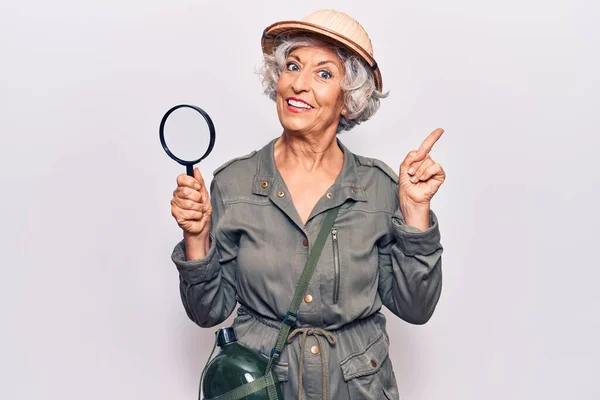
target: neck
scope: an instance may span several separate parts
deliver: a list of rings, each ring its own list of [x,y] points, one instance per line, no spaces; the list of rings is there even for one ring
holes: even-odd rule
[[[300,169],[306,172],[314,172],[325,169],[328,170],[341,170],[343,163],[343,153],[337,143],[335,132],[331,133],[323,133],[319,135],[300,135],[294,134],[284,131],[275,144],[274,152],[274,156],[277,167],[281,169],[292,169],[296,170]]]

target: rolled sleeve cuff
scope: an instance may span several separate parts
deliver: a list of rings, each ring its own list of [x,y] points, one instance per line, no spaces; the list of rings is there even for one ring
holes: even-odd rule
[[[404,218],[399,209],[392,215],[392,224],[394,228],[394,232],[397,243],[401,251],[406,255],[428,255],[433,253],[442,247],[440,242],[441,238],[437,218],[434,212],[430,209],[430,228],[424,231],[414,227],[406,225]]]
[[[216,242],[214,236],[210,233],[210,247],[207,254],[204,258],[196,260],[186,260],[186,252],[184,240],[178,242],[174,249],[171,257],[177,268],[182,278],[189,283],[194,284],[212,279],[217,271],[219,265],[216,248]]]

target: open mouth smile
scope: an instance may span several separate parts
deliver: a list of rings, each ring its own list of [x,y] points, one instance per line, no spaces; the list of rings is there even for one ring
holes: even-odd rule
[[[308,111],[313,109],[314,107],[307,103],[302,100],[295,98],[287,98],[286,101],[287,107],[290,111],[297,112],[303,112]]]

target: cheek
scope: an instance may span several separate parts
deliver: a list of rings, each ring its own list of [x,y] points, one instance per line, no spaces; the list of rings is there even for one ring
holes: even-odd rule
[[[343,104],[343,98],[341,90],[337,89],[330,88],[326,88],[319,91],[318,95],[321,100],[320,104],[330,107],[334,110],[341,109]]]
[[[278,106],[282,104],[283,102],[283,94],[285,91],[285,87],[284,83],[281,78],[280,78],[277,83],[276,88],[275,86],[276,91],[275,95],[276,95],[275,101]]]
[[[282,80],[283,79],[279,78],[276,85],[276,90],[277,94],[280,94],[281,93],[282,85]]]
[[[276,87],[276,91],[278,95],[282,93],[289,85],[289,79],[283,71],[277,81]]]

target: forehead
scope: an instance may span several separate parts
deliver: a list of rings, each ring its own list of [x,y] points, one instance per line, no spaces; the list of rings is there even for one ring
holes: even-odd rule
[[[301,59],[302,62],[306,63],[310,63],[317,64],[321,62],[330,61],[340,66],[342,65],[342,61],[339,58],[336,52],[333,48],[326,46],[322,46],[314,45],[312,46],[305,46],[296,48],[290,51],[289,56],[295,56]]]

